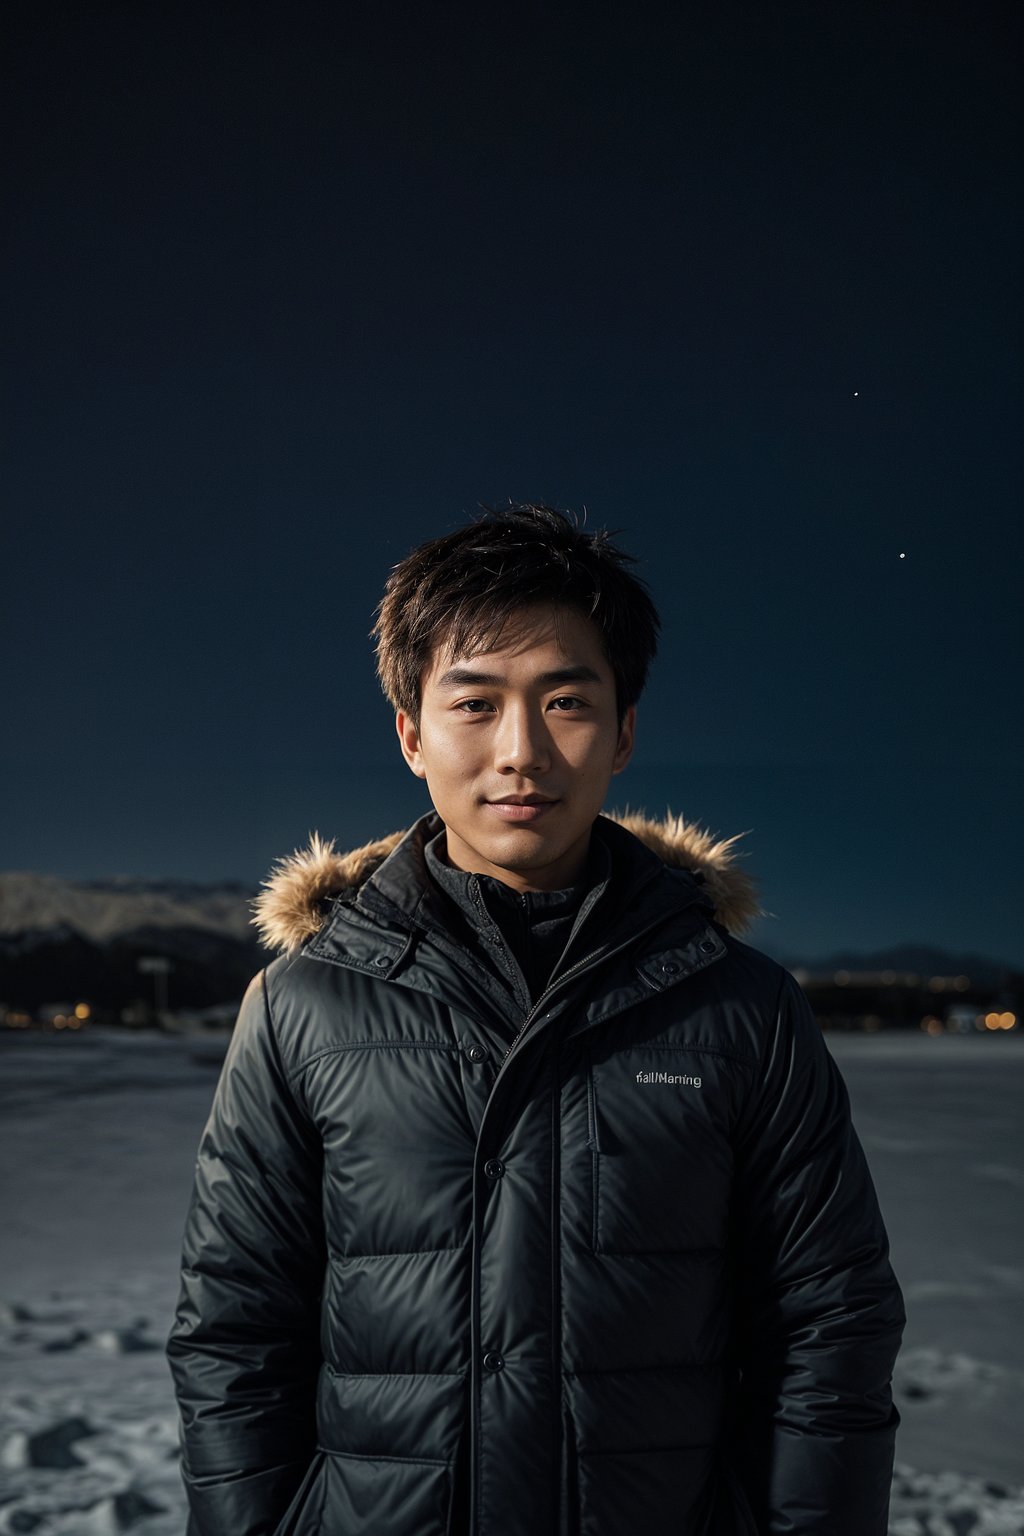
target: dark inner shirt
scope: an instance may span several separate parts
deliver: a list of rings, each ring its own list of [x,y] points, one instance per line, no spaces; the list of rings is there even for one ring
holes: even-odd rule
[[[426,844],[425,853],[428,874],[468,921],[469,932],[511,988],[519,1004],[528,1010],[540,997],[567,950],[585,898],[594,890],[596,901],[607,884],[612,865],[607,849],[598,838],[592,836],[586,865],[579,879],[563,890],[519,892],[496,878],[455,869],[447,860],[444,829]]]

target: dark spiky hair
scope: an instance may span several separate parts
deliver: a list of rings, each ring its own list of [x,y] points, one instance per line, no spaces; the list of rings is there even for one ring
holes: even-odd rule
[[[619,722],[641,695],[657,645],[660,619],[644,583],[627,569],[635,560],[616,546],[607,530],[584,531],[576,517],[541,503],[512,503],[500,509],[483,507],[483,516],[453,532],[420,545],[394,567],[388,579],[372,633],[376,637],[377,670],[383,689],[394,709],[406,712],[418,725],[422,674],[443,647],[453,658],[496,648],[519,637],[524,611],[539,605],[575,609],[595,625],[615,680]]]

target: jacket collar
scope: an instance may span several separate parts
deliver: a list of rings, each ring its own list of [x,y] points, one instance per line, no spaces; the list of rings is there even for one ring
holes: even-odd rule
[[[323,954],[336,902],[356,922],[360,913],[371,927],[375,914],[385,913],[405,927],[431,926],[432,885],[425,873],[423,847],[442,827],[441,819],[432,811],[408,828],[344,854],[314,831],[308,846],[277,862],[253,903],[253,922],[265,947],[291,954],[314,941],[310,948]],[[722,926],[733,933],[743,933],[761,912],[755,881],[736,865],[734,847],[742,833],[723,840],[697,825],[671,813],[659,821],[630,812],[599,818],[601,833],[611,848],[617,880],[626,899],[652,894],[655,883],[667,876],[675,905],[692,901],[705,906]]]

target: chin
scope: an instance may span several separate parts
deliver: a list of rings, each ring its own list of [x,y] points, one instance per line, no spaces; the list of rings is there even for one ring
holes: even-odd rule
[[[524,830],[514,831],[486,848],[478,848],[481,855],[497,866],[519,871],[544,868],[556,862],[567,854],[579,839],[573,838],[567,841],[563,838],[551,843],[536,832]]]
[[[536,835],[520,830],[516,830],[497,838],[481,839],[477,846],[479,853],[497,863],[545,860],[558,854],[550,851],[550,846]]]

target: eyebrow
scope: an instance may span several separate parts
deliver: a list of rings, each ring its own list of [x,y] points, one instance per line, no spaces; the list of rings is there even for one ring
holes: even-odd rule
[[[474,686],[509,687],[508,679],[502,675],[481,671],[465,666],[456,666],[449,669],[438,679],[436,686],[440,688],[454,688],[467,685]],[[541,673],[533,681],[535,685],[552,686],[573,683],[600,683],[601,679],[598,673],[587,665],[577,665]]]

